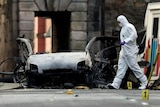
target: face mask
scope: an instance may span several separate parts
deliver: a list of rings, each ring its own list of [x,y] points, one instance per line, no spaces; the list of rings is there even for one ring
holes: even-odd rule
[[[121,28],[122,26],[122,24],[120,23],[118,23]]]

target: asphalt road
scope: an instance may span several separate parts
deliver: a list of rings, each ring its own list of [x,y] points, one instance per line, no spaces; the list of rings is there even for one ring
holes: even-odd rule
[[[142,99],[142,90],[121,90],[101,89],[73,89],[70,91],[66,89],[11,89],[7,90],[1,90],[0,93],[0,107],[160,107],[160,90],[149,90],[149,98],[148,100]]]

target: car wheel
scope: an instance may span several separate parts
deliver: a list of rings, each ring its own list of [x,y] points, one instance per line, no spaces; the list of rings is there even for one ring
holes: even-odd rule
[[[94,64],[93,71],[93,83],[96,88],[98,85],[99,84],[104,84],[104,85],[109,83],[112,82],[115,75],[115,71],[112,66],[113,65],[108,64],[110,63],[97,62]]]
[[[91,71],[87,71],[85,75],[85,80],[86,78],[85,82],[86,80],[86,84],[89,88],[93,88],[93,75]]]
[[[27,76],[27,87],[30,88],[36,87],[36,81],[33,75],[34,74],[28,73]]]

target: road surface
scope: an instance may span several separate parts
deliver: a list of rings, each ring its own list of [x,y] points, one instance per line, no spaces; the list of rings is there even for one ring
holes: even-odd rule
[[[0,93],[0,107],[160,107],[160,91],[158,90],[149,90],[149,99],[147,100],[142,99],[142,90],[121,90],[101,89],[74,89],[70,90],[66,89],[10,89],[8,90],[1,90]]]

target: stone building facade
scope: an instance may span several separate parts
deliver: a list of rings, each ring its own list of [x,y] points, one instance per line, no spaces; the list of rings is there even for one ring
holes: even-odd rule
[[[143,26],[145,11],[147,4],[148,1],[151,2],[156,2],[160,0],[106,0],[13,0],[12,5],[13,26],[12,29],[13,38],[16,38],[17,36],[21,36],[25,33],[25,37],[33,40],[34,38],[34,19],[37,13],[42,16],[43,15],[50,14],[56,15],[56,12],[67,12],[70,14],[70,18],[68,20],[70,24],[70,26],[67,32],[68,34],[68,47],[67,51],[77,51],[84,50],[85,47],[87,43],[92,37],[97,36],[112,36],[112,31],[115,30],[119,30],[117,26],[116,19],[116,18],[119,14],[123,14],[126,15],[131,23],[135,24],[135,25],[138,31],[139,30],[143,28]],[[63,26],[63,23],[58,22],[58,26],[59,25]],[[59,41],[63,40],[63,37],[61,37],[57,40]],[[66,20],[66,18],[65,17],[67,16],[63,16],[62,20]],[[53,22],[56,21],[53,17]],[[51,12],[49,13],[44,13],[46,12]],[[62,43],[63,45],[63,42],[59,42]]]

